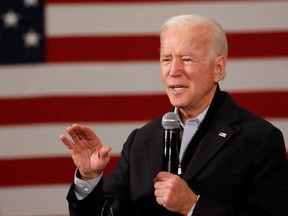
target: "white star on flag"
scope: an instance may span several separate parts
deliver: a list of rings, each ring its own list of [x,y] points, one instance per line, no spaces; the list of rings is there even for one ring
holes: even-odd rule
[[[39,45],[39,41],[41,36],[33,30],[29,30],[28,32],[23,35],[23,37],[25,44],[26,47],[37,47]]]
[[[38,0],[24,0],[24,3],[25,7],[34,7],[38,6]]]
[[[10,27],[17,27],[19,19],[20,19],[20,16],[12,10],[9,10],[7,13],[2,15],[2,18],[4,22],[5,27],[9,28]]]

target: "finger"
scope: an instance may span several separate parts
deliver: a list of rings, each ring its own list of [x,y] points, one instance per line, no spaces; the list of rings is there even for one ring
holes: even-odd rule
[[[73,131],[81,141],[81,139],[86,139],[85,133],[82,129],[82,126],[77,124],[73,124],[71,127],[71,128]]]
[[[168,172],[164,172],[162,171],[158,173],[154,179],[154,182],[158,181],[162,182],[167,180],[168,179],[171,174],[172,176],[172,174]]]
[[[69,150],[72,150],[74,146],[74,144],[64,135],[60,135],[60,139],[62,142],[63,143],[67,146]]]
[[[156,200],[156,202],[160,205],[164,205],[162,206],[166,208],[165,204],[166,200],[164,197],[165,196],[158,195],[157,197],[155,194]]]
[[[68,127],[66,130],[67,132],[75,143],[78,143],[81,139],[78,135],[76,131],[76,129],[75,131],[72,127]]]
[[[86,126],[79,126],[78,129],[80,132],[81,130],[80,135],[84,137],[86,138],[84,139],[91,140],[98,140],[96,141],[100,142],[100,140],[92,129]]]
[[[169,189],[169,185],[165,182],[158,181],[154,183],[154,188],[156,192],[156,190],[159,191],[164,191],[168,189]]]
[[[163,205],[164,201],[162,198],[163,197],[156,197],[156,201],[159,205]]]
[[[72,128],[72,129],[80,140],[83,139],[85,139],[89,141],[90,140],[96,140],[98,144],[99,142],[100,144],[100,139],[99,139],[91,128],[84,126],[79,125],[77,124],[73,124],[71,128]]]
[[[155,189],[154,194],[156,197],[164,197],[165,193],[165,190],[159,189]]]

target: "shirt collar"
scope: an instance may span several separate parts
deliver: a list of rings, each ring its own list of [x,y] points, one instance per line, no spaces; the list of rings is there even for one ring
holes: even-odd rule
[[[187,121],[194,120],[196,119],[198,123],[199,126],[200,124],[204,119],[206,115],[209,108],[208,106],[206,109],[195,118],[191,119],[187,119]],[[177,107],[174,108],[174,113],[178,115],[180,119],[181,119],[179,113],[179,108]],[[182,121],[183,120],[181,120],[180,124],[183,128],[185,125]]]

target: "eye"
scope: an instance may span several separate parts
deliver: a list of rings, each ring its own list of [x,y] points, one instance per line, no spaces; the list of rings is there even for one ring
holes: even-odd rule
[[[193,62],[192,58],[188,57],[183,57],[182,60],[184,62]]]
[[[161,62],[163,63],[167,63],[171,61],[171,58],[169,57],[161,57]]]

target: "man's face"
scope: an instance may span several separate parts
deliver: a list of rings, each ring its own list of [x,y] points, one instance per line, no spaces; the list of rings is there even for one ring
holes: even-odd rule
[[[203,26],[196,26],[192,28],[184,27],[171,27],[167,29],[163,33],[161,40],[160,55],[160,63],[162,80],[167,94],[172,105],[185,111],[189,110],[198,115],[204,109],[209,106],[214,94],[216,88],[216,84],[220,78],[214,75],[217,70],[217,57],[211,58],[211,45],[208,39],[207,32]]]

